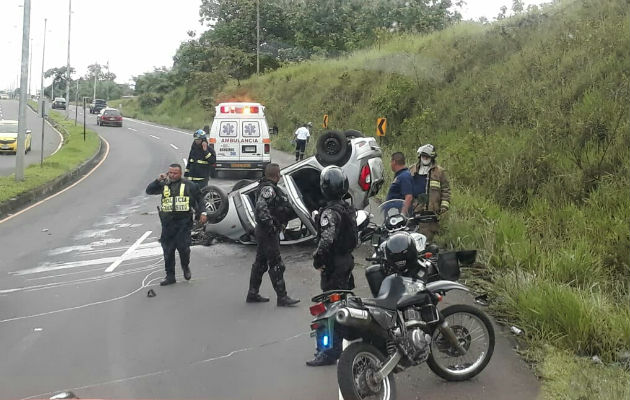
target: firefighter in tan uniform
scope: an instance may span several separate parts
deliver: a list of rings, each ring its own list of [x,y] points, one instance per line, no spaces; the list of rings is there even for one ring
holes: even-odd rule
[[[418,148],[417,152],[418,156],[418,162],[410,168],[414,184],[414,212],[429,211],[435,212],[438,215],[444,214],[450,207],[450,187],[446,171],[436,163],[437,154],[433,145],[427,144]],[[419,232],[427,236],[427,240],[431,241],[434,235],[439,233],[439,222],[419,223]]]

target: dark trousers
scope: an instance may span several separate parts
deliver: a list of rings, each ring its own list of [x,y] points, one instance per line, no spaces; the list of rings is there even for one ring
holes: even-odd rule
[[[167,278],[175,279],[175,250],[179,252],[181,266],[184,270],[188,269],[190,260],[191,231],[192,223],[192,218],[174,219],[162,222],[162,232],[160,240],[164,256],[166,274]]]
[[[262,278],[265,272],[269,271],[270,280],[278,298],[284,297],[287,295],[285,282],[283,276],[285,268],[280,255],[279,233],[275,232],[270,232],[262,227],[258,224],[255,230],[255,236],[257,244],[257,250],[256,257],[251,269],[249,289],[249,294],[257,294],[262,283]]]
[[[329,263],[325,265],[321,274],[321,280],[320,287],[323,292],[336,289],[345,290],[351,290],[355,288],[352,272],[354,265],[354,257],[350,254],[343,255],[335,255]]]
[[[303,160],[307,141],[298,139],[297,141],[296,139],[296,149],[295,151],[296,161],[301,160]]]
[[[325,265],[321,275],[321,287],[322,291],[337,290],[352,290],[355,286],[352,271],[354,267],[354,259],[351,253],[343,255],[335,255],[329,264]],[[343,331],[343,326],[335,322],[333,330],[332,347],[324,351],[328,357],[335,359],[339,358],[342,352]],[[317,351],[323,351],[318,347]]]
[[[202,190],[208,185],[209,179],[207,178],[200,180],[193,180],[193,182],[197,184],[200,190]]]

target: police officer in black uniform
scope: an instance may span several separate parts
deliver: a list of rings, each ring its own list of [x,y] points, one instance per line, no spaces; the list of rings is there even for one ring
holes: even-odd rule
[[[321,288],[323,292],[336,289],[351,290],[355,287],[352,272],[354,265],[354,260],[352,252],[358,243],[358,237],[356,219],[356,210],[343,200],[348,191],[348,180],[340,167],[330,166],[324,169],[320,176],[320,190],[328,202],[319,214],[319,240],[317,248],[313,255],[313,266],[321,272]],[[342,352],[342,335],[340,335],[341,326],[335,323],[333,335],[333,347],[322,351],[318,346],[314,359],[305,363],[309,366],[318,366],[334,364]]]
[[[199,129],[193,134],[194,140],[192,143],[184,176],[198,185],[201,190],[207,186],[212,165],[216,162],[216,154],[214,149],[208,145],[207,139],[205,131]]]
[[[160,282],[161,287],[175,283],[175,249],[179,252],[181,264],[186,281],[191,279],[191,273],[189,268],[192,219],[193,209],[201,223],[206,223],[206,216],[201,207],[201,196],[199,188],[196,184],[182,177],[182,169],[180,164],[171,164],[167,174],[160,174],[158,178],[147,186],[146,193],[150,195],[162,194],[161,204],[159,214],[162,225],[162,231],[160,239],[164,255],[166,275],[165,279]]]
[[[278,164],[272,163],[266,166],[264,176],[260,181],[256,195],[255,217],[256,221],[255,236],[257,244],[256,258],[251,270],[249,289],[246,299],[248,303],[266,302],[270,300],[260,295],[259,290],[264,273],[268,270],[273,287],[277,295],[277,305],[285,307],[297,304],[301,300],[292,298],[287,295],[285,282],[283,276],[285,268],[280,255],[279,235],[287,221],[287,216],[290,211],[290,205],[286,196],[277,184],[280,179],[280,169]]]

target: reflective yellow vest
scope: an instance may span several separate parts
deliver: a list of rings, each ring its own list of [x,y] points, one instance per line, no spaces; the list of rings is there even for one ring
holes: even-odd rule
[[[161,207],[161,212],[185,212],[190,210],[189,197],[185,195],[185,184],[181,182],[180,187],[179,196],[172,196],[168,185],[165,185],[163,188]]]

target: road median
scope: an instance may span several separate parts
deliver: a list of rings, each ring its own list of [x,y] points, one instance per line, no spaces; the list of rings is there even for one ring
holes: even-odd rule
[[[42,165],[33,164],[25,168],[25,180],[20,182],[15,181],[14,173],[8,176],[0,177],[0,220],[52,194],[60,191],[82,177],[101,161],[106,154],[107,146],[97,133],[91,130],[86,130],[84,138],[82,126],[76,125],[71,121],[66,121],[62,115],[55,111],[51,111],[47,119],[56,130],[60,132],[64,139],[60,150],[45,159]]]

